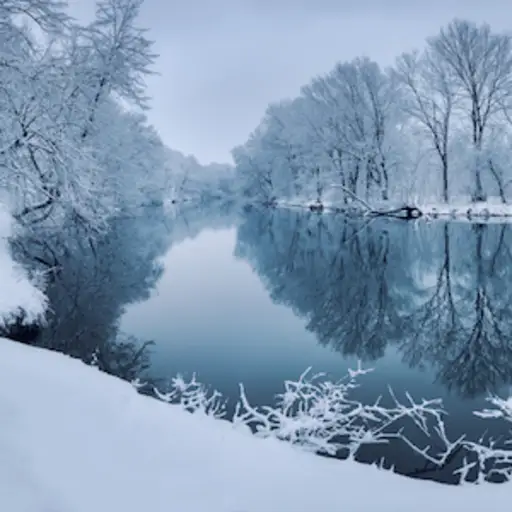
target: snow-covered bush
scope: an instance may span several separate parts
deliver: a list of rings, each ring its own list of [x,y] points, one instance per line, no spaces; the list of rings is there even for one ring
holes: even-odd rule
[[[171,379],[170,390],[164,393],[154,388],[155,395],[161,400],[169,403],[178,404],[190,412],[201,412],[207,415],[220,419],[225,416],[225,407],[226,401],[222,399],[222,395],[218,391],[214,390],[210,392],[207,387],[197,381],[195,373],[188,383],[180,374]],[[136,382],[136,387],[144,385]]]
[[[210,392],[206,386],[197,381],[194,373],[188,382],[179,374],[171,380],[170,390],[164,393],[160,392],[158,389],[154,388],[155,395],[161,400],[168,403],[179,404],[185,409],[190,412],[200,412],[218,419],[224,418],[226,411],[226,402],[218,391],[214,390]]]
[[[17,320],[27,324],[42,319],[47,305],[46,298],[37,285],[42,284],[40,276],[30,276],[18,265],[12,260],[8,244],[8,239],[12,233],[12,218],[0,203],[0,329]]]
[[[237,407],[234,419],[235,423],[241,422],[255,429],[256,435],[264,437],[274,437],[285,440],[311,451],[332,455],[345,453],[351,459],[362,445],[385,442],[396,436],[397,424],[402,419],[409,418],[427,433],[427,419],[432,416],[439,421],[442,413],[440,400],[425,400],[417,404],[409,397],[409,404],[403,405],[394,397],[395,407],[387,408],[380,405],[380,398],[373,404],[365,405],[351,398],[351,392],[358,386],[356,379],[372,370],[364,370],[360,367],[356,370],[350,370],[347,378],[337,382],[328,381],[323,374],[309,375],[309,369],[301,375],[297,381],[285,381],[285,393],[278,394],[276,407],[266,406],[258,410],[250,405],[242,386],[240,402]]]
[[[506,448],[512,441],[499,445],[492,440],[485,442],[483,437],[477,442],[466,440],[463,436],[451,441],[446,431],[444,419],[446,414],[440,399],[416,401],[407,393],[405,402],[401,402],[390,388],[391,406],[383,406],[380,397],[375,403],[367,405],[356,400],[351,396],[354,389],[358,387],[357,379],[373,370],[361,368],[360,363],[357,369],[349,371],[347,377],[337,382],[328,381],[324,374],[311,375],[309,368],[295,381],[285,381],[285,391],[278,395],[275,406],[254,407],[249,403],[242,384],[240,400],[236,404],[232,420],[236,428],[249,428],[256,436],[283,440],[315,453],[345,458],[354,459],[362,447],[369,444],[383,444],[402,441],[411,453],[422,458],[435,479],[435,472],[446,470],[447,465],[457,457],[454,473],[459,483],[504,480],[512,478],[512,449]],[[153,390],[156,397],[168,403],[177,404],[191,412],[200,412],[219,419],[226,417],[226,402],[218,391],[210,391],[203,385],[199,383],[194,375],[188,383],[181,375],[171,380],[169,390],[162,392],[157,389]],[[507,400],[491,395],[489,401],[493,408],[474,412],[478,416],[484,418],[500,418],[512,424],[512,397]],[[139,389],[145,386],[137,379],[133,384]],[[420,446],[420,436],[424,440]]]

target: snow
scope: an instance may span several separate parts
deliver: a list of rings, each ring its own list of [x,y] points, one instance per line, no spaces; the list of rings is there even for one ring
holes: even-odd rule
[[[430,203],[412,202],[412,205],[417,206],[422,212],[424,216],[430,219],[458,220],[471,221],[475,220],[489,222],[510,222],[512,217],[512,204],[503,204],[498,198],[491,198],[487,201],[475,203],[464,200],[455,200],[449,203]],[[345,211],[353,213],[359,212],[362,217],[367,211],[355,202],[345,205],[338,201],[329,200],[327,201],[322,201],[323,210],[327,212]],[[302,198],[294,198],[292,199],[279,199],[276,203],[276,207],[287,209],[311,209],[319,204],[315,201]],[[393,209],[402,206],[395,203],[386,205],[386,203],[381,202],[377,205],[372,206],[377,210]]]
[[[46,305],[46,301],[43,293],[35,287],[21,267],[14,262],[11,256],[8,245],[8,239],[12,232],[13,223],[12,219],[4,207],[0,204],[0,322],[0,328],[23,311],[26,314],[24,320],[29,322],[42,317],[44,313]]]
[[[276,205],[278,208],[289,209],[310,209],[318,207],[319,203],[315,200],[300,198],[294,198],[288,199],[279,199],[276,201]],[[336,211],[341,208],[346,208],[348,211],[348,208],[340,202],[339,205],[335,202],[331,201],[327,201],[323,200],[321,204],[323,208],[326,212],[331,211]],[[365,213],[362,209],[360,213]]]
[[[431,217],[445,218],[459,220],[471,220],[476,217],[479,220],[494,220],[498,219],[505,220],[512,216],[512,204],[504,204],[498,200],[491,199],[484,202],[472,203],[468,201],[454,201],[447,204],[439,203],[431,203],[422,205],[418,205],[424,215]]]
[[[274,439],[262,439],[235,428],[231,423],[198,413],[190,414],[177,405],[172,405],[141,395],[129,384],[61,354],[26,346],[0,338],[0,414],[2,418],[0,433],[0,510],[12,512],[133,512],[148,510],[155,512],[296,512],[316,510],[325,512],[381,510],[399,512],[441,510],[479,511],[485,509],[496,510],[504,507],[512,495],[512,484],[451,486],[406,478],[369,466],[319,457]]]

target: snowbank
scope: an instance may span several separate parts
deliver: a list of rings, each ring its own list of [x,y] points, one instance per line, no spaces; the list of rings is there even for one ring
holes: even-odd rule
[[[504,204],[495,198],[485,202],[473,203],[469,201],[455,201],[447,204],[441,203],[412,203],[428,218],[438,218],[448,220],[459,220],[484,222],[510,222],[512,218],[512,204]],[[314,211],[339,212],[363,216],[369,211],[355,201],[345,206],[341,202],[325,201],[319,202],[298,198],[293,199],[281,199],[276,202],[276,207],[288,209],[306,209]],[[376,210],[391,210],[401,206],[396,204],[388,204],[382,202],[372,206]]]
[[[46,305],[46,301],[43,293],[36,288],[30,281],[27,275],[13,260],[10,254],[7,240],[12,231],[12,219],[0,203],[0,328],[22,312],[25,314],[24,320],[28,322],[34,321],[41,317],[44,313]]]
[[[454,202],[447,204],[438,204],[432,203],[419,206],[424,215],[435,218],[439,218],[465,220],[492,221],[500,220],[503,221],[510,221],[512,216],[512,205],[502,203],[497,201],[489,200],[490,201],[476,203],[466,202]]]
[[[512,496],[512,484],[455,487],[405,478],[370,466],[318,457],[277,440],[256,438],[247,432],[234,429],[232,424],[197,413],[192,415],[182,409],[139,394],[129,384],[61,354],[29,347],[0,338],[0,414],[3,422],[0,431],[0,510],[12,512],[139,512],[146,509],[155,512],[309,512],[313,510],[328,512],[377,510],[399,512],[442,510],[476,511],[505,509]]]

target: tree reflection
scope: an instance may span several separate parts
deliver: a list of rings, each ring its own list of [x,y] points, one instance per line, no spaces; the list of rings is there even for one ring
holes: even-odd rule
[[[439,379],[450,389],[455,389],[465,396],[472,397],[487,391],[496,391],[500,386],[512,382],[512,298],[508,289],[511,282],[510,267],[510,254],[507,248],[510,231],[507,225],[489,225],[460,226],[444,224],[442,239],[444,258],[439,268],[435,287],[429,299],[408,316],[406,324],[412,327],[408,337],[401,345],[405,359],[414,367],[426,359],[436,366]],[[452,235],[456,229],[459,236]]]
[[[445,386],[469,398],[512,382],[512,277],[511,232],[508,225],[477,225],[434,222],[414,224],[385,220],[362,221],[335,216],[308,214],[286,211],[254,211],[246,214],[238,232],[236,255],[248,260],[267,286],[274,301],[288,305],[298,315],[307,318],[307,328],[315,333],[320,343],[333,348],[343,354],[370,360],[382,357],[387,344],[392,342],[410,367],[430,368]]]
[[[277,211],[271,213],[249,214],[239,229],[236,256],[249,260],[267,285],[274,301],[289,305],[297,314],[308,318],[307,328],[317,335],[320,343],[331,346],[344,354],[356,355],[364,360],[382,357],[387,340],[396,338],[399,322],[389,296],[390,292],[386,276],[390,259],[390,238],[383,222],[351,221],[332,216],[302,215],[287,211]]]
[[[82,232],[80,224],[70,222],[57,232],[48,229],[28,232],[13,241],[15,258],[27,268],[45,273],[47,280],[46,292],[50,305],[47,325],[41,329],[27,328],[17,325],[11,326],[8,336],[20,341],[59,351],[96,365],[102,370],[127,380],[132,380],[146,372],[145,380],[149,375],[151,341],[139,340],[119,330],[120,319],[127,305],[148,299],[163,272],[162,257],[171,247],[187,238],[193,238],[205,228],[221,228],[234,225],[236,214],[233,204],[216,202],[199,205],[185,205],[170,212],[158,207],[142,208],[114,221],[107,234],[92,241]]]
[[[461,321],[456,309],[452,277],[452,263],[449,240],[449,227],[446,223],[443,227],[442,249],[434,260],[434,270],[425,268],[421,269],[426,276],[434,274],[435,278],[430,285],[424,282],[422,286],[415,285],[415,279],[411,278],[411,287],[414,295],[408,303],[408,307],[411,311],[402,311],[402,317],[405,325],[410,327],[400,346],[405,360],[412,366],[424,367],[427,351],[430,355],[430,359],[437,360],[443,357],[442,348],[446,340],[450,340],[461,329]]]
[[[63,352],[89,363],[93,362],[102,370],[128,380],[136,378],[148,368],[150,342],[142,342],[119,331],[118,322],[126,304],[147,299],[162,273],[163,269],[158,257],[164,254],[171,242],[171,237],[162,211],[154,208],[140,210],[136,216],[118,219],[112,225],[109,233],[93,242],[77,233],[81,226],[70,224],[58,232],[35,232],[14,241],[14,254],[27,265],[47,273],[47,291],[50,307],[47,322],[33,343],[39,346]]]

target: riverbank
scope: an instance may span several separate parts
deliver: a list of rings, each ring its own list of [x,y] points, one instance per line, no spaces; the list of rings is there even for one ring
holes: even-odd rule
[[[490,201],[475,203],[461,201],[447,204],[435,203],[420,204],[419,207],[425,215],[434,218],[438,218],[458,220],[476,220],[490,221],[499,220],[510,221],[512,218],[512,204],[504,204],[498,201]]]
[[[182,512],[295,512],[308,511],[337,512],[346,508],[356,512],[370,510],[399,511],[459,508],[475,512],[487,507],[498,509],[510,500],[510,484],[453,487],[422,480],[415,480],[351,461],[340,461],[316,456],[286,442],[259,438],[227,421],[214,419],[199,412],[192,414],[177,405],[172,405],[138,394],[132,385],[62,354],[27,346],[0,337],[0,413],[3,421],[0,431],[0,510],[12,512],[109,512],[116,510],[131,512],[149,509],[155,512],[174,510]],[[23,309],[33,319],[42,314],[45,304],[43,294],[34,288],[27,275],[11,259],[7,243],[11,223],[5,222],[1,240],[0,283],[9,285],[0,289],[3,319]]]
[[[200,413],[191,414],[178,407],[141,395],[129,384],[61,354],[25,346],[0,338],[0,405],[3,421],[0,438],[0,509],[12,512],[78,512],[122,510],[128,512],[150,509],[154,512],[176,510],[183,512],[297,512],[315,510],[338,512],[346,508],[356,512],[376,509],[397,512],[458,509],[473,511],[502,508],[510,500],[511,484],[455,487],[401,477],[390,472],[357,463],[322,458],[275,440],[256,438],[248,432],[235,429],[231,423],[211,418]]]
[[[465,199],[458,200],[448,203],[421,202],[408,204],[389,203],[381,202],[374,205],[370,208],[355,201],[345,205],[338,201],[327,201],[321,202],[296,199],[276,201],[274,206],[278,208],[305,209],[315,212],[343,213],[354,216],[383,215],[402,218],[413,218],[424,217],[428,219],[436,219],[485,222],[510,222],[512,218],[512,204],[504,204],[495,197],[488,201],[473,203]],[[410,215],[411,210],[419,210],[420,215],[415,214]]]
[[[13,261],[9,249],[8,240],[12,233],[13,220],[0,203],[0,329],[4,327],[9,323],[23,316],[23,322],[29,324],[38,321],[43,317],[46,306],[46,300],[44,294],[33,285],[25,271]]]

